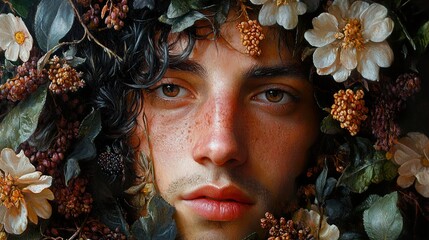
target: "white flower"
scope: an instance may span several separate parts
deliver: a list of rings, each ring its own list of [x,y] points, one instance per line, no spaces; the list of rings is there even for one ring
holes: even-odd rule
[[[0,14],[0,49],[5,50],[5,56],[7,60],[15,61],[19,58],[24,62],[28,61],[32,47],[33,43],[33,39],[24,23],[20,17],[16,17],[10,13],[8,14]]]
[[[261,25],[269,26],[277,23],[282,26],[286,29],[292,29],[296,27],[298,22],[298,15],[301,15],[305,13],[307,9],[306,4],[298,0],[251,0],[251,3],[259,5],[263,4],[263,5],[260,11],[258,19]]]
[[[393,30],[394,24],[390,18],[387,18],[387,9],[382,5],[375,3],[370,4],[362,1],[355,1],[350,7],[349,0],[336,0],[329,8],[327,13],[322,13],[312,21],[314,29],[308,30],[303,37],[313,46],[317,47],[313,55],[313,61],[318,73],[322,75],[332,74],[337,83],[347,80],[352,70],[357,69],[364,78],[371,80],[378,80],[379,76],[379,67],[389,67],[393,60],[393,52],[388,44],[385,40],[390,35]]]
[[[28,219],[37,225],[39,215],[42,218],[47,219],[51,216],[52,210],[51,206],[47,200],[53,200],[54,196],[51,190],[49,190],[52,180],[51,176],[42,175],[40,171],[35,171],[35,167],[31,163],[22,150],[17,156],[12,149],[6,148],[1,151],[0,160],[0,169],[2,172],[0,178],[0,223],[2,223],[6,232],[16,234],[21,234],[27,227]]]
[[[394,161],[400,166],[398,170],[399,176],[396,183],[403,188],[406,188],[410,186],[415,182],[415,188],[423,197],[429,198],[429,141],[428,137],[421,133],[415,132],[410,132],[406,137],[399,139],[397,144],[393,147],[394,153],[393,152]]]
[[[316,237],[316,239],[321,240],[338,240],[340,233],[338,227],[334,225],[329,225],[327,222],[327,217],[325,216],[321,217],[319,213],[315,210],[309,210],[300,208],[294,215],[292,220],[295,222],[301,222],[305,226],[310,228],[312,235]]]

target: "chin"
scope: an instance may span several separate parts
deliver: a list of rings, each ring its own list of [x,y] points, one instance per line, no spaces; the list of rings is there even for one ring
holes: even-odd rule
[[[184,240],[192,240],[196,239],[201,240],[220,240],[218,239],[227,240],[240,240],[245,238],[254,232],[260,229],[245,229],[233,223],[229,222],[208,222],[201,226],[195,226],[188,229],[179,229],[179,235],[177,239]]]

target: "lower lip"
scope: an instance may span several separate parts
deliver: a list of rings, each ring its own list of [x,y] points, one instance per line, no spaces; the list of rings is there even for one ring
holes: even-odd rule
[[[198,199],[185,200],[185,204],[191,208],[195,212],[200,216],[208,220],[213,221],[232,221],[237,219],[244,215],[245,212],[250,208],[249,204],[242,203],[234,201],[222,201],[206,198],[196,198]]]

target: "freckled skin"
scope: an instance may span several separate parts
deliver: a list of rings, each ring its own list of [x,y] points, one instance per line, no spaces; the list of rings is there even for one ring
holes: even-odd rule
[[[266,211],[277,211],[293,200],[295,193],[295,178],[302,172],[307,160],[309,151],[318,134],[318,118],[311,84],[302,76],[283,76],[253,80],[244,78],[245,72],[256,65],[266,67],[289,64],[293,62],[291,55],[284,48],[281,59],[278,53],[277,40],[268,37],[261,45],[262,55],[258,58],[254,58],[240,52],[240,35],[235,29],[236,22],[224,25],[222,31],[228,39],[208,40],[198,40],[190,59],[200,64],[205,71],[205,76],[176,70],[168,70],[163,80],[155,86],[150,93],[145,93],[144,111],[146,115],[150,142],[148,142],[139,127],[135,134],[141,138],[140,150],[146,153],[152,152],[157,185],[162,196],[177,209],[175,216],[180,234],[182,239],[240,239],[255,231],[260,230],[259,221]],[[233,185],[250,196],[254,202],[243,216],[233,221],[210,221],[198,215],[182,202],[182,194],[192,188],[209,183],[218,186]],[[267,101],[267,89],[279,89],[293,92],[298,99],[277,103]],[[165,96],[162,90],[163,84],[173,84],[180,87],[180,95],[173,97]]]

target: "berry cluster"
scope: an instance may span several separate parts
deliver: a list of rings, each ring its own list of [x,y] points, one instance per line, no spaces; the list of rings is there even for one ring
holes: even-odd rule
[[[31,60],[24,63],[16,68],[16,76],[12,78],[7,80],[4,84],[0,85],[0,100],[7,99],[14,102],[19,101],[25,98],[35,91],[36,91],[39,86],[46,82],[46,70],[38,71],[37,68],[37,58],[32,58]]]
[[[56,201],[58,205],[58,212],[63,215],[64,215],[66,219],[75,218],[79,217],[82,214],[88,214],[92,209],[92,204],[93,202],[92,195],[86,191],[86,187],[89,181],[85,178],[79,177],[70,180],[67,187],[61,179],[60,177],[55,180],[53,190]]]
[[[368,109],[365,105],[365,101],[363,100],[364,94],[363,90],[358,89],[355,93],[350,89],[345,90],[347,91],[341,90],[334,94],[334,103],[331,108],[331,114],[334,119],[339,121],[341,128],[345,128],[349,131],[352,136],[356,135],[360,129],[360,125],[367,117]]]
[[[59,94],[64,93],[69,91],[74,92],[80,88],[84,86],[85,82],[80,79],[82,73],[78,73],[75,69],[68,64],[66,62],[64,59],[60,59],[58,56],[54,56],[49,62],[50,66],[48,73],[48,78],[52,81],[48,88],[54,93]]]
[[[270,213],[266,211],[265,216],[266,217],[261,219],[261,227],[264,229],[269,229],[269,235],[268,240],[287,240],[291,239],[298,240],[314,240],[315,238],[311,233],[309,227],[304,227],[301,222],[296,223],[292,220],[287,220],[282,217],[278,220]]]
[[[373,109],[371,109],[371,114],[372,118],[371,120],[372,132],[377,139],[375,145],[377,149],[388,151],[393,145],[400,134],[400,129],[398,124],[395,120],[398,113],[404,108],[407,98],[413,95],[420,90],[421,79],[416,73],[406,73],[399,76],[394,83],[382,79],[380,83],[383,88],[380,94],[376,100]]]
[[[262,28],[260,24],[255,20],[247,20],[249,21],[245,21],[238,23],[237,27],[241,34],[240,38],[241,40],[242,45],[246,47],[246,53],[250,55],[251,56],[258,56],[261,54],[261,50],[259,47],[260,41],[264,39],[266,37],[265,36],[262,32]]]
[[[118,228],[114,230],[109,229],[108,227],[99,221],[95,219],[89,219],[85,224],[82,229],[81,232],[81,238],[86,239],[99,240],[103,239],[116,240],[122,240],[126,239],[126,236],[120,232],[119,228]]]
[[[98,157],[97,162],[102,172],[109,176],[115,176],[122,175],[124,170],[124,164],[122,155],[112,152],[109,147],[106,151],[101,153]]]
[[[90,29],[95,29],[100,27],[100,20],[103,19],[105,24],[107,28],[112,28],[116,30],[122,29],[124,25],[124,21],[127,17],[129,9],[127,0],[98,0],[98,3],[92,4],[85,0],[81,0],[77,2],[85,8],[89,8],[82,16],[84,21]]]

